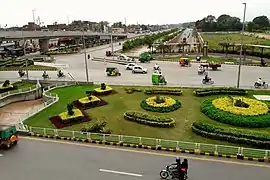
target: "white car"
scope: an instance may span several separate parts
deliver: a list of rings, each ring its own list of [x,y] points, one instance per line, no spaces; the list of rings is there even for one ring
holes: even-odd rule
[[[138,66],[138,65],[134,63],[130,63],[126,65],[126,70],[132,70],[134,66]]]
[[[122,55],[118,56],[119,61],[120,60],[123,60],[130,61],[130,62],[135,60],[125,55],[120,54]]]
[[[132,70],[132,73],[141,73],[146,74],[147,73],[147,69],[142,67],[143,66],[137,66],[139,65],[135,66],[134,66]]]

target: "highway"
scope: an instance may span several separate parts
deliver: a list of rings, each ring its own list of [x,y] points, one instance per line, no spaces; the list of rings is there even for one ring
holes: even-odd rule
[[[83,180],[88,179],[103,180],[107,179],[114,180],[158,180],[160,171],[167,165],[175,161],[176,154],[170,153],[156,153],[153,151],[149,151],[129,149],[125,149],[87,144],[77,144],[69,142],[63,142],[63,144],[50,142],[52,140],[29,140],[20,138],[19,145],[8,151],[2,151],[0,158],[1,167],[0,169],[1,179],[10,180]],[[262,180],[269,180],[270,171],[270,166],[266,164],[262,164],[243,161],[237,161],[222,159],[213,159],[204,157],[186,156],[189,160],[189,180],[253,180],[257,179]]]

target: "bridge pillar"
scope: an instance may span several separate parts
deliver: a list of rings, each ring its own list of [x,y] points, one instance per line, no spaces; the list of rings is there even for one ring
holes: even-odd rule
[[[40,52],[46,53],[47,51],[48,53],[49,47],[49,39],[39,39]]]

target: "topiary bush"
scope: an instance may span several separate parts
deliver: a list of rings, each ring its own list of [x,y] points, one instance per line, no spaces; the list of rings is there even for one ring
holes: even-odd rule
[[[70,116],[74,115],[73,106],[73,104],[67,104],[67,109],[69,117]]]
[[[105,83],[101,83],[100,89],[103,90],[107,89],[106,88],[106,84]]]

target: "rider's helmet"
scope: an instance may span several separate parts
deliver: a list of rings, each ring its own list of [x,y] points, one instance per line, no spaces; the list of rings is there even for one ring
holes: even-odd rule
[[[178,163],[180,163],[180,158],[178,156],[176,159],[177,164]]]
[[[262,78],[258,78],[261,80],[262,80]]]

